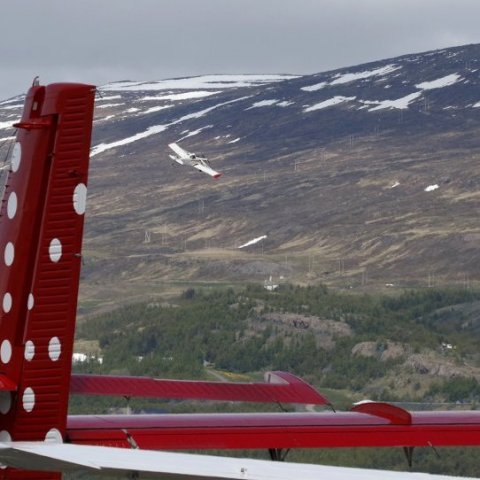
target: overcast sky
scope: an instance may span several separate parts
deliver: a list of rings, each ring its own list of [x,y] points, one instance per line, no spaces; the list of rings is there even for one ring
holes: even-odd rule
[[[404,54],[471,43],[480,43],[480,0],[59,0],[3,0],[0,9],[0,99],[23,93],[37,74],[43,83],[62,81],[80,81],[98,85],[122,79],[152,80],[209,73],[313,73]]]

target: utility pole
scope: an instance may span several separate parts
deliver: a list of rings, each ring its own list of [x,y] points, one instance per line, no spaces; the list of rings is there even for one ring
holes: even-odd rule
[[[344,259],[342,258],[338,260],[338,271],[340,276],[343,276],[344,274]]]
[[[314,257],[313,254],[311,257],[309,254],[308,261],[308,273],[311,274],[312,274],[313,270],[314,261]]]
[[[429,104],[428,99],[426,95],[424,95],[424,112],[427,112],[429,107]]]
[[[164,246],[166,245],[166,227],[164,226],[162,230],[162,239],[161,243],[163,247]]]

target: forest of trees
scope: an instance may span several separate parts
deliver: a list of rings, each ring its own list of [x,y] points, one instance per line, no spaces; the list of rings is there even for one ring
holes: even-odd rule
[[[366,295],[332,292],[324,286],[304,287],[285,285],[273,293],[260,286],[250,285],[242,289],[188,289],[177,300],[165,306],[154,303],[136,304],[81,321],[77,327],[77,340],[98,341],[103,363],[93,360],[75,365],[76,372],[140,375],[168,378],[210,378],[208,369],[242,374],[257,380],[265,370],[286,370],[304,378],[328,396],[339,400],[341,408],[348,408],[348,402],[366,396],[388,401],[447,402],[474,407],[480,399],[480,384],[475,376],[460,375],[430,379],[427,387],[423,389],[421,377],[415,376],[418,394],[415,398],[387,386],[383,390],[372,393],[370,386],[392,372],[397,377],[414,375],[404,365],[405,357],[381,360],[376,356],[352,355],[352,348],[362,342],[374,342],[380,352],[391,341],[407,346],[407,351],[416,353],[431,352],[449,356],[449,361],[458,366],[468,361],[469,366],[480,367],[480,319],[471,306],[480,301],[480,291],[458,289],[406,291],[396,296]],[[356,449],[358,450],[296,451],[291,453],[290,460],[406,470],[406,462],[400,449]],[[415,470],[475,476],[480,470],[480,458],[476,449],[441,449],[440,458],[432,449],[420,450],[416,453]],[[334,347],[326,348],[320,344],[314,330],[309,328],[285,328],[271,321],[272,314],[288,314],[339,322],[349,328],[350,335],[333,335]],[[123,399],[72,397],[71,412],[106,411],[126,405]],[[199,403],[157,402],[135,399],[130,406],[135,410],[178,411],[203,411]],[[455,350],[442,353],[441,346],[447,343],[455,345]],[[226,410],[232,406],[220,404],[207,409]]]
[[[383,375],[398,364],[400,360],[381,361],[376,358],[352,356],[352,347],[363,341],[376,342],[380,350],[387,341],[395,341],[409,346],[413,352],[439,349],[441,344],[447,342],[455,344],[455,355],[479,364],[478,345],[480,334],[474,318],[467,321],[459,310],[445,321],[438,320],[439,312],[453,306],[471,303],[480,300],[480,293],[469,290],[437,290],[409,291],[395,297],[331,293],[324,287],[297,287],[286,285],[273,294],[257,286],[249,286],[242,290],[187,290],[173,306],[160,306],[148,303],[131,305],[80,323],[77,328],[77,339],[98,340],[102,352],[103,365],[92,361],[77,368],[106,373],[159,376],[173,378],[201,378],[205,376],[204,361],[214,364],[217,369],[246,373],[277,369],[290,371],[300,376],[305,376],[322,387],[359,391],[373,379]],[[266,320],[264,315],[273,312],[288,312],[343,322],[351,328],[352,335],[335,338],[335,348],[327,349],[319,347],[314,331],[307,329],[280,331],[275,324]],[[439,382],[430,394],[444,394],[444,400],[459,401],[479,396],[477,388],[468,388],[469,395],[462,399],[462,388],[451,386],[451,382]]]

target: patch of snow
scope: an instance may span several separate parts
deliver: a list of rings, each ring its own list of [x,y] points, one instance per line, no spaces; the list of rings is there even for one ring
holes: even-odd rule
[[[128,109],[124,112],[127,113],[135,113],[140,111],[140,109],[135,107],[133,107]]]
[[[131,81],[110,83],[102,87],[102,91],[154,91],[182,89],[187,90],[192,89],[216,89],[246,87],[271,83],[291,79],[299,78],[299,76],[293,75],[252,75],[245,74],[241,75],[209,75],[194,77],[171,79],[149,82],[139,82]]]
[[[181,133],[185,133],[185,135],[177,140],[177,142],[179,142],[189,137],[194,136],[200,134],[203,130],[208,129],[213,127],[213,125],[207,125],[207,126],[199,128],[199,129],[189,132],[188,130]]]
[[[14,139],[17,137],[14,136],[8,136],[10,137],[6,137],[0,138],[0,142],[1,142]]]
[[[193,91],[175,94],[164,95],[156,96],[146,96],[140,99],[142,101],[161,100],[165,100],[176,101],[181,100],[201,98],[222,93],[222,90],[216,91]]]
[[[109,143],[102,143],[91,148],[90,157],[92,157],[107,150],[135,142],[135,141],[163,132],[169,127],[183,122],[187,120],[201,118],[209,112],[217,108],[236,102],[250,98],[250,96],[245,96],[225,102],[217,104],[213,106],[200,111],[185,115],[170,123],[165,125],[155,125],[148,128],[144,131],[123,139]]]
[[[164,106],[157,106],[149,108],[141,113],[142,114],[147,114],[157,112],[162,110],[167,109],[172,107],[172,105],[166,105]]]
[[[108,115],[108,116],[101,118],[95,119],[94,122],[106,121],[111,119],[115,117],[115,115]]]
[[[324,88],[326,85],[327,87],[327,82],[321,82],[313,85],[302,87],[301,88],[302,91],[313,92],[313,91],[317,91]]]
[[[418,89],[428,90],[446,87],[446,86],[450,86],[458,82],[461,78],[461,76],[455,73],[456,74],[451,74],[434,80],[420,83],[415,85]]]
[[[378,105],[373,108],[369,109],[369,112],[371,112],[387,108],[403,109],[407,109],[410,103],[411,103],[423,94],[420,92],[415,92],[413,93],[401,98],[393,100],[375,101],[361,101],[368,105]]]
[[[250,107],[245,110],[249,110],[254,108],[258,108],[262,107],[275,105],[275,104],[279,101],[275,99],[271,99],[267,100],[264,100],[253,103],[251,107]]]
[[[267,235],[264,235],[253,239],[246,243],[238,247],[239,249],[244,248],[248,246],[253,245],[261,241],[262,240],[267,238]]]
[[[339,74],[329,85],[336,85],[348,83],[361,79],[364,79],[375,76],[381,76],[386,75],[392,72],[401,68],[400,66],[396,66],[392,64],[372,70],[354,73]]]
[[[392,189],[395,188],[401,184],[397,181],[389,187]]]
[[[439,185],[437,184],[433,184],[435,185],[430,185],[425,188],[424,191],[426,192],[430,192],[435,190],[439,188]]]
[[[120,96],[122,95],[111,95],[109,96],[105,96],[97,98],[96,99],[96,103],[98,103],[100,101],[115,100],[123,98]]]
[[[473,105],[473,108],[477,108],[480,107],[480,101],[476,103]]]
[[[19,95],[17,96],[0,102],[0,105],[4,105],[7,104],[21,101],[23,102],[25,98],[25,95]],[[22,105],[23,107],[23,104]]]
[[[238,143],[236,142],[240,141],[241,137],[239,137],[227,143],[231,144]]]
[[[13,128],[13,124],[18,122],[21,119],[16,119],[18,120],[4,122],[0,122],[0,130],[5,129],[5,130]]]
[[[282,101],[278,103],[277,102],[276,106],[281,107],[286,107],[294,104],[296,102],[288,101]]]
[[[106,104],[96,105],[96,108],[100,109],[114,107],[125,105],[122,103],[108,103],[110,104]]]
[[[327,108],[331,106],[338,105],[338,104],[355,100],[356,96],[352,97],[336,96],[334,97],[324,101],[308,107],[304,109],[304,112],[309,112],[322,109]]]
[[[3,110],[11,110],[18,109],[23,107],[23,104],[15,104],[17,105],[13,105],[1,106],[0,109]]]
[[[108,143],[102,143],[92,148],[90,153],[90,157],[92,157],[107,150],[128,144],[136,141],[150,136],[162,132],[168,128],[168,125],[156,125],[148,128],[143,132],[138,133],[134,135],[114,142]]]
[[[249,96],[245,96],[243,97],[239,97],[239,98],[217,104],[200,111],[185,115],[176,121],[172,123],[172,125],[178,123],[180,123],[186,120],[194,119],[199,118],[205,115],[211,111],[222,106],[223,106],[240,101],[250,98],[252,98]]]

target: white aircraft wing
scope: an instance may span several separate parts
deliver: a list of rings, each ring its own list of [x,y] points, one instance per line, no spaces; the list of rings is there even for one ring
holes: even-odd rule
[[[189,159],[190,157],[190,153],[180,147],[178,144],[174,143],[170,143],[168,146],[180,157],[185,159]]]
[[[128,473],[137,472],[142,476],[157,476],[171,480],[204,479],[265,480],[289,480],[297,478],[304,480],[316,480],[320,479],[341,480],[461,480],[456,477],[418,473],[373,470],[258,460],[210,456],[131,449],[42,442],[2,442],[0,446],[0,462],[4,465],[27,470],[65,471],[91,471],[97,474]],[[462,480],[475,480],[463,478]]]
[[[215,179],[217,179],[223,174],[214,170],[210,167],[209,166],[199,162],[193,165],[195,168],[211,176]]]

